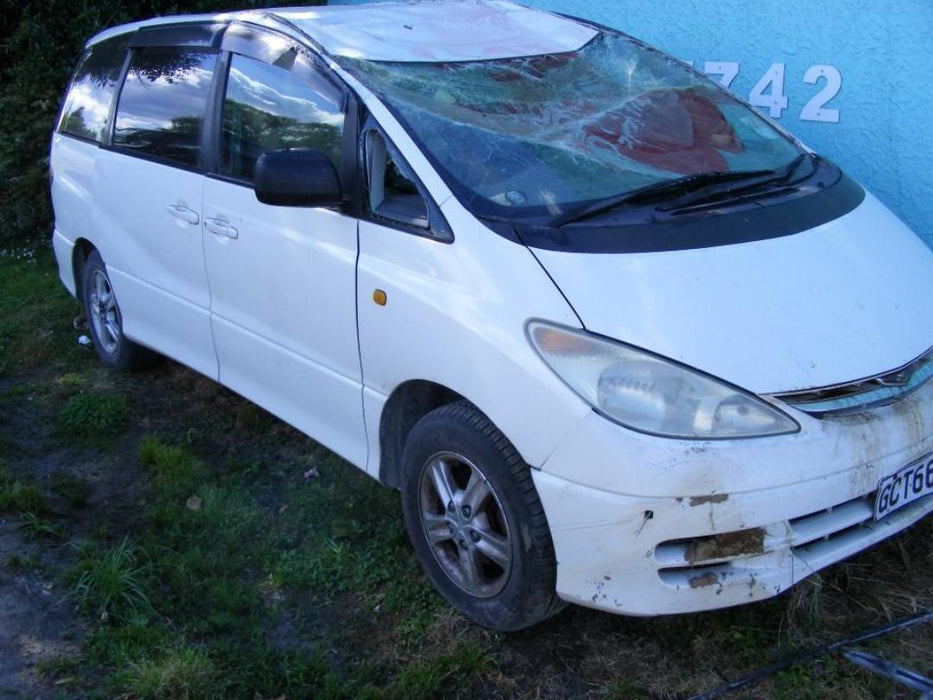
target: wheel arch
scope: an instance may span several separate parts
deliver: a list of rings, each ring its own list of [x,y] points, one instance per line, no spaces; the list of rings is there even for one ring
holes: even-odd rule
[[[385,404],[381,414],[379,431],[380,453],[379,480],[387,486],[397,489],[401,487],[401,456],[408,436],[415,424],[425,415],[431,411],[444,405],[465,399],[461,394],[441,384],[426,380],[410,380],[402,383],[393,390]]]
[[[84,268],[88,258],[93,251],[97,250],[95,246],[86,238],[78,238],[75,242],[72,251],[72,273],[74,281],[77,299],[83,303],[83,286]]]

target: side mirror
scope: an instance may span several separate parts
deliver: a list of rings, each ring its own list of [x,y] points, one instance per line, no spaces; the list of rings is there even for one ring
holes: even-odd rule
[[[257,199],[264,204],[283,206],[306,207],[322,207],[338,205],[342,200],[342,191],[336,169],[324,153],[316,149],[285,149],[265,153],[257,160],[254,179],[254,189]]]

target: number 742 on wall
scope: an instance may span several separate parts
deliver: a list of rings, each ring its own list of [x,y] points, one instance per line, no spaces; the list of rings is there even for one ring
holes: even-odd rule
[[[839,110],[825,107],[839,92],[842,84],[841,72],[832,65],[819,64],[809,67],[802,78],[804,83],[815,85],[823,79],[825,83],[820,91],[805,104],[800,113],[799,118],[806,121],[837,123],[840,121]],[[772,118],[781,118],[784,110],[788,108],[788,99],[784,92],[785,76],[785,63],[773,63],[752,89],[748,97],[750,103],[757,107],[767,109]],[[739,73],[741,65],[737,62],[715,62],[707,61],[704,65],[704,73],[711,75],[720,75],[720,84],[729,88]]]

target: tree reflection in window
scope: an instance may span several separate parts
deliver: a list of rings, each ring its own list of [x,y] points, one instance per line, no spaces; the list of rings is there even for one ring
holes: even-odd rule
[[[223,109],[220,172],[235,178],[249,181],[253,179],[256,161],[262,153],[288,148],[313,148],[323,151],[338,168],[340,163],[344,117],[341,109],[342,97],[339,91],[317,74],[311,65],[299,59],[292,71],[239,55],[232,55]]]
[[[123,65],[130,34],[124,34],[95,44],[86,50],[69,89],[62,111],[61,132],[101,142],[107,133],[108,119],[117,81]]]
[[[116,146],[191,166],[197,166],[200,150],[201,130],[217,53],[187,48],[148,48],[134,51],[119,103],[113,142]]]

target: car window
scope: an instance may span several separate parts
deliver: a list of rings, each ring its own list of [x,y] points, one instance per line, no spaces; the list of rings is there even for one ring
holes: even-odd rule
[[[148,48],[134,50],[124,85],[119,98],[113,142],[114,146],[189,166],[197,166],[200,151],[201,131],[210,87],[217,56],[216,52],[184,47]]]
[[[95,44],[85,51],[69,88],[62,110],[60,132],[100,142],[106,138],[111,105],[125,57],[130,34],[124,34]]]
[[[342,149],[344,121],[342,93],[320,75],[310,62],[298,56],[290,68],[270,64],[234,53],[231,58],[223,109],[219,173],[252,182],[257,159],[264,153],[287,148],[313,148],[324,152],[339,171]]]
[[[429,224],[428,211],[425,201],[407,165],[387,145],[385,140],[377,130],[368,130],[364,138],[368,186],[368,202],[370,212],[379,217],[421,228],[427,228]]]

